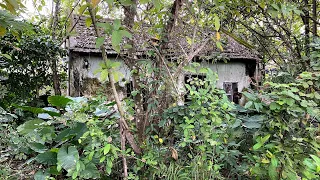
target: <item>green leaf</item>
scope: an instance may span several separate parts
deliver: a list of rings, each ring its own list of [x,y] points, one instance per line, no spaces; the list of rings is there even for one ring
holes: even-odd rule
[[[30,142],[29,147],[36,152],[40,153],[44,153],[47,149],[48,148],[44,145],[40,143],[31,143]]]
[[[51,166],[51,167],[46,169],[46,173],[47,172],[52,175],[59,175],[62,173],[58,171],[56,166]]]
[[[271,162],[272,166],[277,167],[278,165],[278,161],[273,155],[271,158]]]
[[[109,23],[105,22],[107,23],[97,23],[98,28],[99,27],[102,27],[105,31],[106,32],[109,34],[109,32],[110,34],[113,29],[113,26]]]
[[[271,135],[269,134],[264,137],[263,138],[259,137],[258,137],[257,141],[258,143],[253,146],[253,150],[257,150],[261,147],[262,147],[265,142],[269,139]]]
[[[97,38],[96,39],[96,48],[100,48],[103,44],[105,40],[105,37],[99,37]]]
[[[139,92],[140,91],[132,91],[131,94],[134,98]]]
[[[260,146],[261,148],[263,144],[261,143],[257,143],[253,146],[253,150],[256,150],[260,148]]]
[[[253,103],[252,101],[248,101],[245,105],[246,110],[247,109],[251,107]]]
[[[102,71],[101,70],[100,79],[101,81],[105,81],[108,80],[108,70],[106,69]]]
[[[160,11],[161,9],[161,1],[159,0],[153,0],[153,3],[157,11]]]
[[[199,73],[207,74],[208,72],[208,68],[201,68],[199,71]]]
[[[111,39],[113,48],[119,53],[120,52],[120,48],[118,51],[117,47],[120,45],[122,38],[122,33],[121,35],[120,31],[114,31],[113,30]]]
[[[113,3],[115,1],[111,0],[106,0],[106,1],[108,4],[109,9],[112,9]]]
[[[271,104],[270,102],[270,109],[272,110],[276,110],[281,108],[276,102],[272,102]]]
[[[120,0],[121,4],[124,6],[129,6],[133,4],[131,0]]]
[[[90,153],[88,157],[89,161],[91,161],[93,157],[94,153],[94,151],[90,152]]]
[[[320,96],[318,92],[314,92],[314,96],[316,99],[320,99]]]
[[[140,4],[145,4],[151,1],[149,0],[140,0]]]
[[[50,96],[48,97],[48,101],[51,105],[59,107],[64,107],[70,102],[72,102],[72,100],[66,97],[62,96],[55,95],[57,96]]]
[[[264,143],[269,139],[271,135],[269,134],[264,137],[260,139],[262,140],[260,142]]]
[[[196,73],[196,69],[192,66],[191,65],[183,67],[183,69],[189,72]]]
[[[46,172],[41,171],[43,170],[39,170],[35,173],[34,178],[34,180],[46,180],[47,178],[46,177],[50,176],[50,174]]]
[[[292,106],[294,104],[295,100],[291,98],[286,98],[285,100],[286,104],[289,104],[287,105]]]
[[[218,31],[219,31],[220,27],[220,19],[215,13],[214,18],[215,30]]]
[[[314,161],[315,161],[317,166],[320,166],[320,158],[314,155],[310,155]]]
[[[109,60],[108,62],[107,60],[107,67],[110,69],[115,69],[121,66],[121,62],[113,61]]]
[[[88,6],[86,3],[85,5],[83,5],[80,7],[78,12],[80,13],[78,14],[83,14],[83,13],[86,9]]]
[[[125,30],[121,30],[119,31],[122,36],[125,37],[132,38],[132,34]]]
[[[87,18],[85,21],[86,27],[90,28],[88,27],[90,27],[92,23],[92,19],[91,18]]]
[[[37,155],[35,160],[39,163],[44,164],[51,165],[55,165],[57,162],[57,153],[49,151],[42,153]]]
[[[132,47],[132,45],[128,44],[126,44],[122,47],[125,49],[131,49]]]
[[[61,167],[67,171],[68,171],[76,167],[76,165],[79,160],[79,154],[77,150],[74,146],[69,146],[68,148],[64,146],[60,148],[57,155],[57,159],[58,163],[57,164],[61,166]]]
[[[304,88],[309,88],[309,84],[307,82],[303,82],[302,84]]]
[[[6,54],[1,54],[0,52],[0,58],[2,56],[10,60],[12,60],[10,55]]]
[[[45,122],[44,121],[39,119],[34,119],[36,120],[32,120],[28,121],[21,125],[17,127],[18,132],[23,135],[25,135],[29,133],[34,131],[36,129],[42,126],[41,124]]]
[[[113,27],[114,31],[118,31],[121,26],[121,21],[119,19],[115,19],[113,23]]]
[[[268,173],[271,180],[277,180],[278,179],[278,175],[276,167],[271,164],[270,164],[268,169]]]
[[[110,144],[106,144],[103,150],[104,151],[104,155],[105,155],[110,151],[111,145]]]
[[[85,169],[80,172],[80,174],[81,178],[88,179],[95,179],[100,178],[100,173],[96,166],[94,165],[96,164],[91,163],[87,163],[89,164],[85,165]]]
[[[256,122],[246,122],[242,125],[245,127],[249,129],[256,129],[261,127],[261,124]]]
[[[216,45],[222,52],[223,50],[223,49],[222,45],[220,41],[216,41]]]
[[[115,82],[119,82],[119,79],[120,81],[122,77],[124,77],[122,73],[118,71],[114,71],[116,72],[112,72],[113,77],[115,81]]]
[[[63,141],[70,138],[74,136],[75,135],[71,135],[70,133],[71,129],[69,128],[67,129],[65,129],[58,134],[55,139],[55,141],[60,142],[58,141]]]

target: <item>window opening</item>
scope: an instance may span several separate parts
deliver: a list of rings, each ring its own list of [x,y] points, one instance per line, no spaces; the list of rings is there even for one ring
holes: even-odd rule
[[[227,96],[230,101],[236,103],[234,104],[239,104],[239,101],[241,97],[240,98],[240,94],[238,90],[238,83],[236,82],[224,82],[223,84],[223,88],[225,91]]]

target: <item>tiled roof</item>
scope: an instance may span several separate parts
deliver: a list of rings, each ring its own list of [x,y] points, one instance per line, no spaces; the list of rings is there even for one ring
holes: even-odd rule
[[[212,31],[201,29],[201,33],[199,30],[195,35],[194,41],[195,43],[193,51],[203,43],[204,39],[211,38],[207,44],[198,54],[198,56],[211,56],[215,54],[219,54],[228,58],[233,59],[241,59],[256,60],[260,59],[257,54],[240,44],[232,38],[226,35],[221,35],[221,40],[223,43],[222,45],[224,50],[222,51],[218,50],[216,43],[214,40],[216,36],[214,32]],[[96,48],[95,41],[96,38],[94,33],[93,26],[87,27],[85,22],[88,17],[82,16],[78,16],[74,15],[73,22],[79,21],[78,22],[75,27],[76,34],[70,37],[70,50],[78,52],[92,52],[97,53],[101,52],[100,49]],[[187,53],[191,52],[191,47],[187,40],[192,39],[193,35],[193,27],[186,24],[180,23],[174,27],[174,31],[170,34],[169,39],[167,52],[172,56],[178,57]],[[133,36],[134,40],[136,44],[136,48],[137,52],[144,53],[149,49],[152,49],[149,42],[152,37],[150,34],[144,34],[141,32],[147,32],[150,26],[151,25],[144,25],[142,26],[137,26],[134,31]],[[104,44],[106,48],[107,54],[117,54],[117,52],[112,49],[111,44],[111,37],[107,37]],[[108,19],[101,19],[97,22],[112,22],[112,20]]]

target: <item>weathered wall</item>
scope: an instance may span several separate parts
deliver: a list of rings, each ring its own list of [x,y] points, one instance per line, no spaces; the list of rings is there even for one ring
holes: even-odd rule
[[[237,82],[238,84],[238,89],[240,93],[244,87],[249,87],[250,83],[250,78],[246,73],[246,64],[241,62],[229,62],[227,63],[219,62],[214,64],[203,63],[203,65],[201,66],[208,67],[218,74],[218,79],[219,79],[217,83],[218,88],[223,88],[223,82]]]
[[[69,95],[74,96],[93,95],[98,88],[99,88],[101,84],[99,81],[100,73],[95,74],[95,70],[99,69],[102,58],[96,55],[85,55],[73,52],[70,53],[69,72]],[[124,75],[123,80],[130,80],[130,71],[123,62],[118,70]],[[122,61],[114,58],[109,58],[110,60],[115,61]],[[110,86],[105,85],[106,91],[109,91]],[[123,85],[123,82],[118,84]]]
[[[99,87],[99,81],[98,81],[100,74],[95,74],[94,71],[100,67],[100,62],[102,62],[102,58],[94,55],[81,55],[77,53],[72,53],[70,60],[70,96],[79,96],[87,94],[96,91],[95,86]],[[219,79],[217,84],[218,88],[223,88],[223,82],[238,82],[238,90],[241,92],[243,88],[250,86],[250,79],[246,72],[246,64],[243,62],[234,62],[232,61],[227,63],[219,62],[214,64],[210,63],[201,63],[201,67],[208,67],[218,74]],[[124,81],[129,81],[130,77],[130,71],[124,63],[121,63],[119,70],[124,76]],[[111,58],[110,60],[122,62],[119,59]],[[180,86],[183,86],[183,83],[179,83]],[[89,64],[85,65],[86,60]],[[120,86],[123,86],[123,83],[120,83]]]

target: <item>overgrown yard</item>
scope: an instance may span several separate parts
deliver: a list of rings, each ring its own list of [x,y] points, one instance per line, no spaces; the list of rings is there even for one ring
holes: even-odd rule
[[[320,42],[318,30],[319,24],[319,2],[315,0],[289,1],[279,0],[232,0],[193,0],[105,0],[55,0],[51,3],[41,0],[0,0],[0,180],[23,179],[47,180],[74,179],[160,179],[178,180],[183,179],[202,180],[215,179],[303,180],[320,179]],[[28,14],[32,8],[36,15]]]

